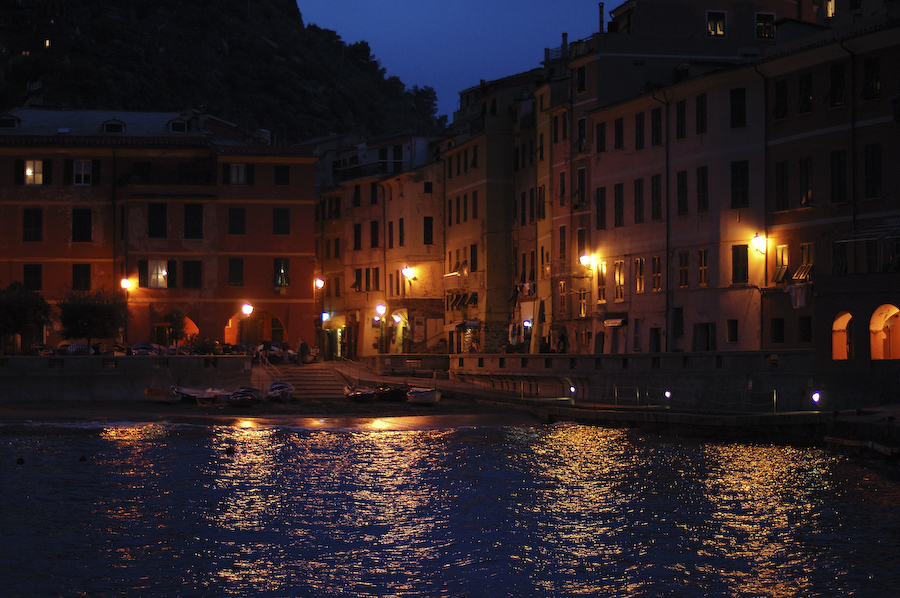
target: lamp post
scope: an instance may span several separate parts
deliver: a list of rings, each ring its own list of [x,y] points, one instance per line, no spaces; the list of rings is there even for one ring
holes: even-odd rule
[[[124,291],[126,296],[126,316],[125,323],[123,329],[123,335],[122,342],[127,344],[128,334],[128,327],[129,313],[128,304],[130,297],[130,289],[132,286],[131,280],[127,278],[123,278],[120,283],[121,287]]]
[[[385,321],[384,317],[387,310],[386,304],[380,303],[376,305],[375,310],[379,324],[378,353],[385,353],[386,342],[385,335]]]
[[[314,304],[314,308],[316,315],[314,322],[316,337],[314,341],[316,346],[322,351],[325,347],[324,328],[324,322],[326,318],[324,306],[324,298],[321,293],[326,283],[324,279],[320,277],[316,277],[313,282]],[[319,307],[320,303],[321,298],[321,308]]]

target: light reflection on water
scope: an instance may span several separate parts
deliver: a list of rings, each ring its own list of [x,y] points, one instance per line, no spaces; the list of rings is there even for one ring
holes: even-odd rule
[[[421,430],[389,420],[374,420],[343,429],[266,427],[248,419],[233,426],[212,427],[148,424],[108,426],[0,428],[0,538],[0,562],[4,562],[4,596],[573,596],[776,596],[889,595],[900,583],[900,476],[895,465],[855,460],[810,449],[687,441],[571,424],[548,426],[475,426]]]

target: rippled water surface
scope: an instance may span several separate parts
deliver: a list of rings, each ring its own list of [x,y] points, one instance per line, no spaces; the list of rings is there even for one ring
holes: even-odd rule
[[[567,424],[548,426],[470,426],[441,429],[408,429],[377,420],[346,428],[266,428],[249,421],[233,427],[127,424],[103,426],[8,426],[0,428],[0,563],[3,573],[0,595],[9,597],[72,596],[780,596],[888,596],[900,589],[900,478],[896,465],[853,459],[816,450],[667,439],[640,433]]]

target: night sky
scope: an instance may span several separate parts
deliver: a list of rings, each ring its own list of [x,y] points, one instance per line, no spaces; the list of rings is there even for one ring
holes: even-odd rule
[[[438,113],[451,116],[458,106],[458,92],[479,83],[482,79],[490,81],[539,67],[544,55],[544,48],[561,46],[562,33],[567,33],[570,41],[587,38],[600,29],[600,4],[594,0],[566,0],[557,3],[544,0],[455,0],[448,2],[433,0],[297,0],[304,22],[335,31],[348,44],[364,40],[389,76],[398,76],[408,88],[431,86],[438,94]],[[603,8],[608,23],[608,13],[622,2],[606,2]]]

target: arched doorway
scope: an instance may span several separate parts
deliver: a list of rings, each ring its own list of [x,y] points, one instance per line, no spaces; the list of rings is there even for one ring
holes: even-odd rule
[[[842,312],[833,320],[832,331],[832,360],[847,360],[851,358],[852,353],[850,327],[850,323],[852,319],[852,314],[846,312]]]
[[[167,347],[175,345],[176,341],[172,335],[172,324],[168,321],[165,320],[155,323],[151,335],[151,342]],[[199,326],[190,318],[184,315],[184,329],[182,338],[177,340],[178,345],[185,345],[192,344],[196,341],[199,334]]]
[[[258,346],[264,341],[270,341],[282,344],[285,340],[285,327],[279,318],[270,312],[263,310],[255,310],[248,315],[238,312],[233,314],[224,328],[223,338],[225,343],[233,345],[243,343],[254,346]]]
[[[900,330],[897,326],[900,321],[900,308],[890,304],[884,304],[875,310],[869,323],[871,360],[879,360],[900,359]]]

